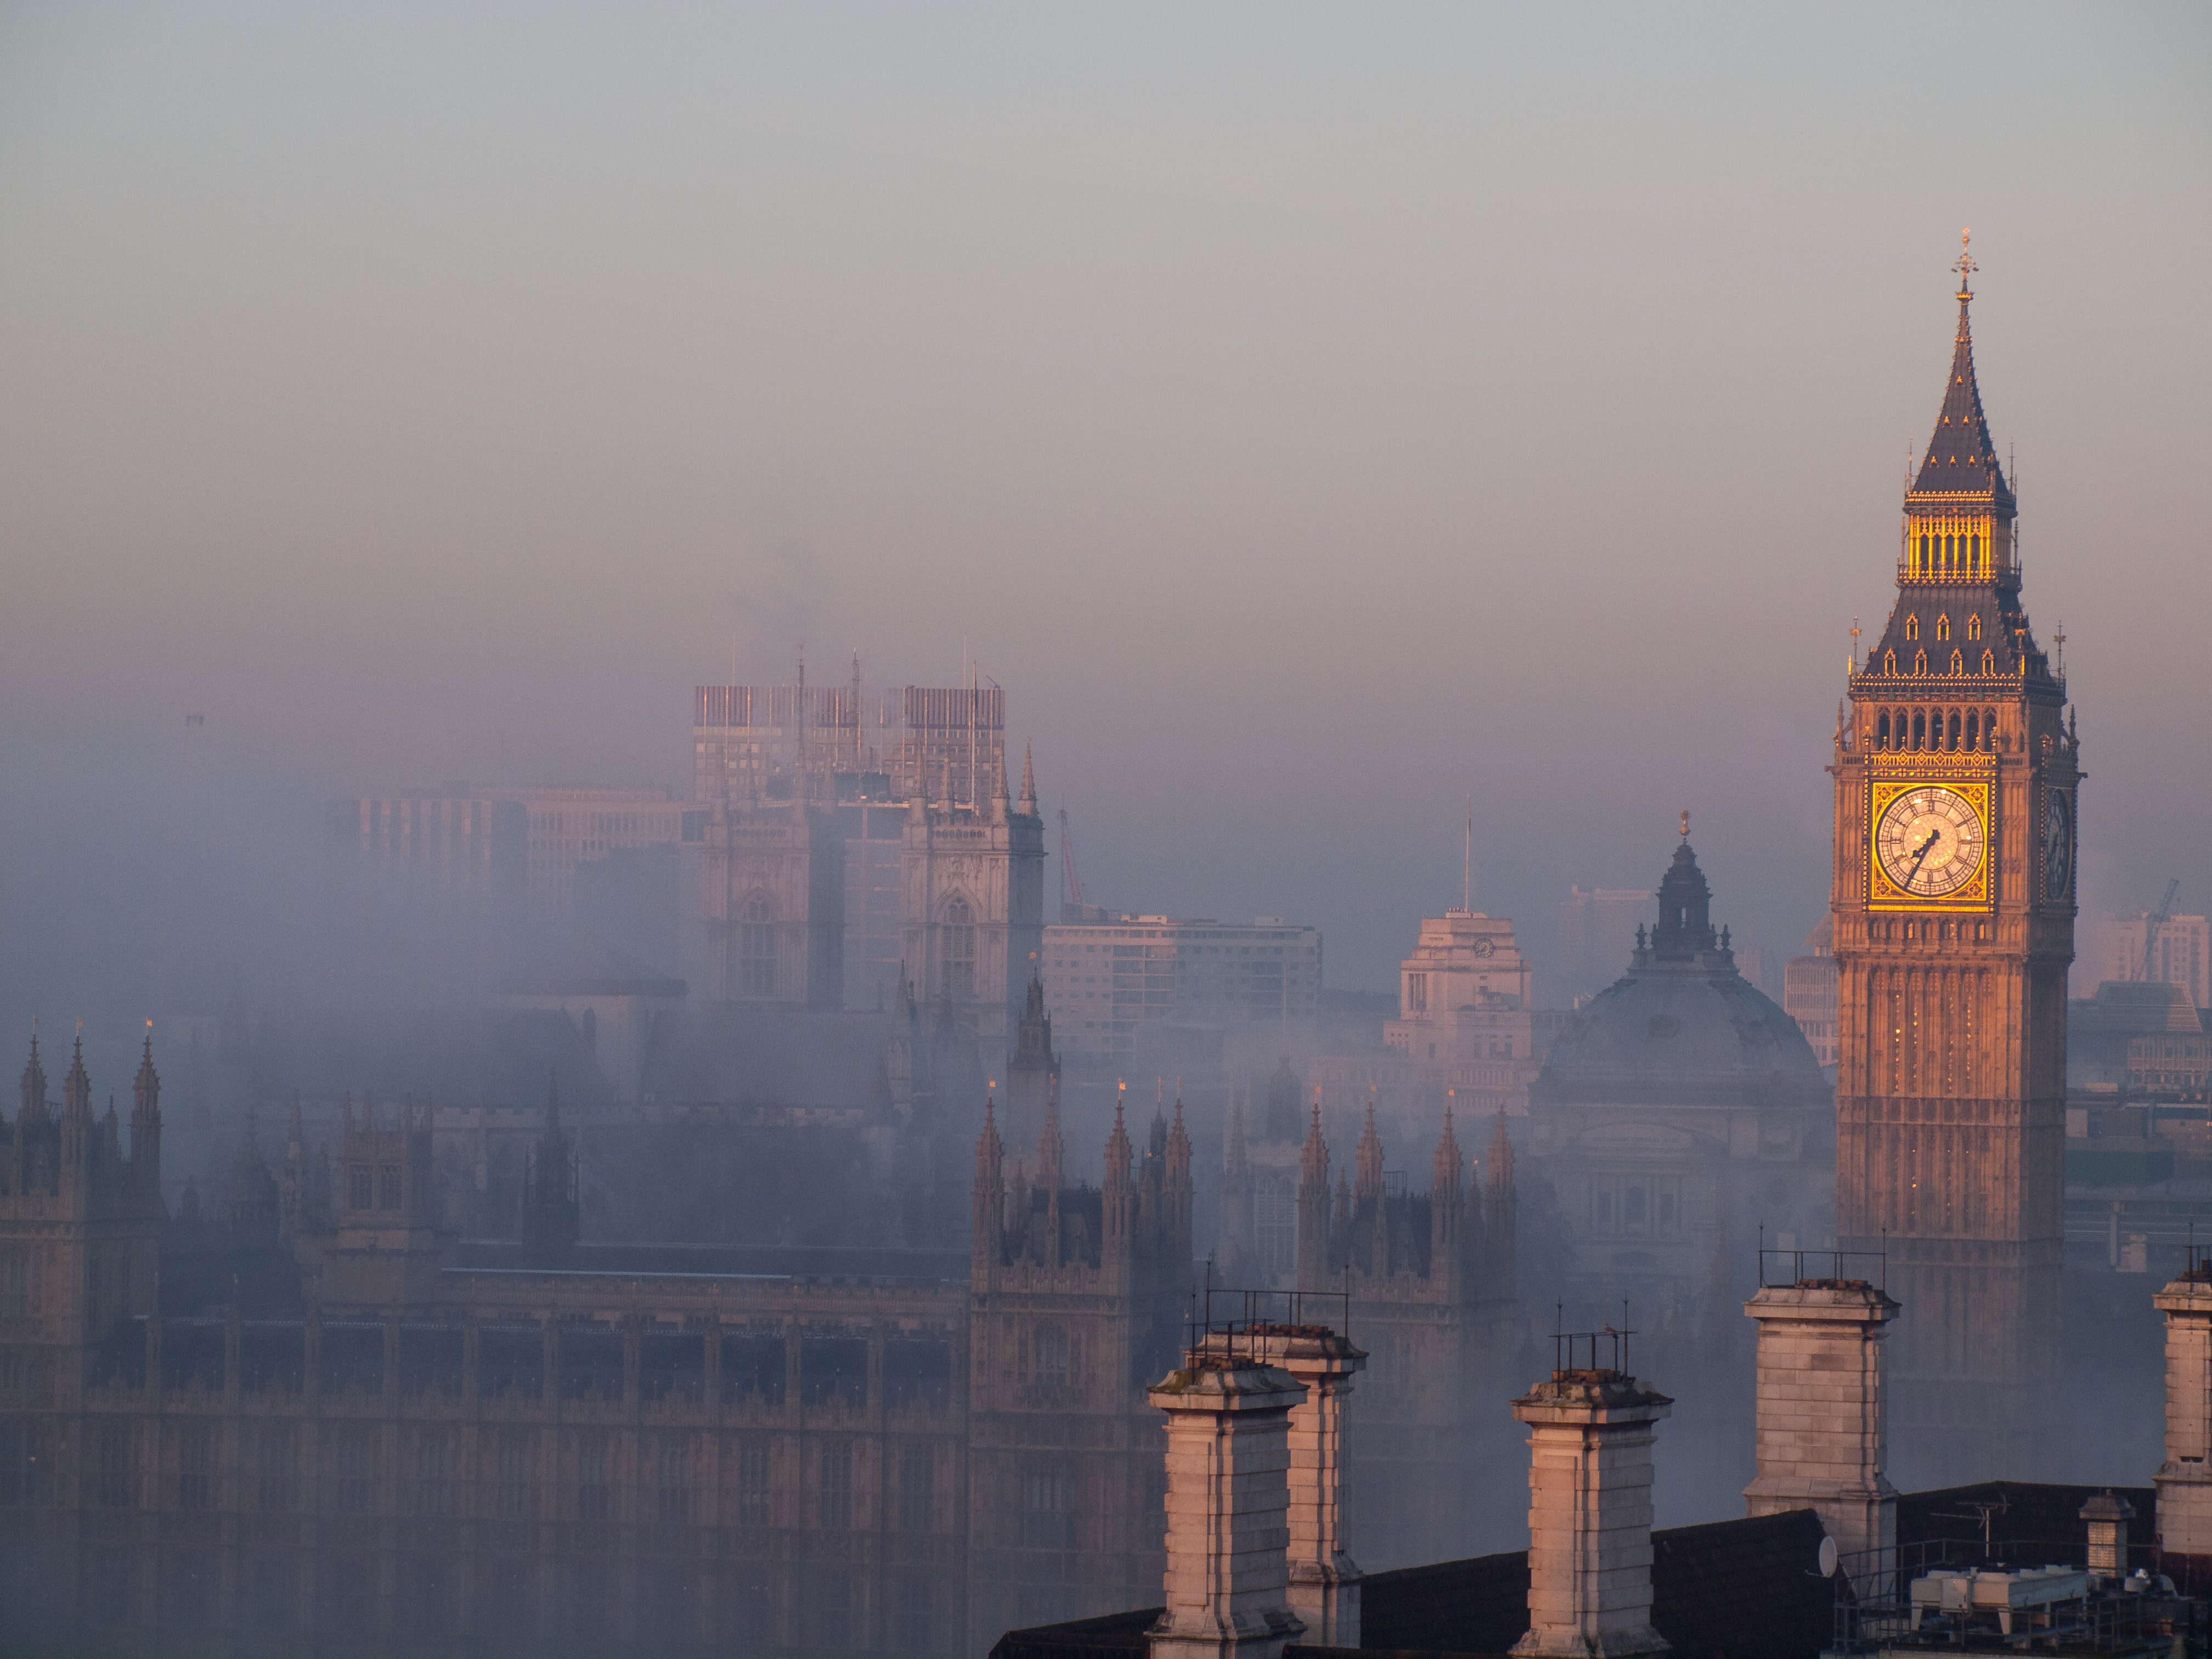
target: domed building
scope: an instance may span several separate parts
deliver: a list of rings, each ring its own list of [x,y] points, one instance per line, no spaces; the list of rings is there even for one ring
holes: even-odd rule
[[[1738,973],[1726,930],[1711,925],[1711,893],[1688,842],[1686,817],[1683,838],[1658,890],[1658,924],[1639,933],[1627,973],[1578,1011],[1558,1038],[1530,1093],[1530,1163],[1551,1183],[1565,1216],[1576,1285],[1561,1290],[1632,1296],[1647,1308],[1681,1307],[1705,1290],[1717,1261],[1737,1261],[1729,1276],[1747,1280],[1761,1225],[1769,1248],[1828,1249],[1834,1229],[1833,1093],[1797,1023]]]

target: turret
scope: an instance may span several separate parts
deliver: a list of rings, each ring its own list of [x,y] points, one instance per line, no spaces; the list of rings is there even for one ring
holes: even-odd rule
[[[976,1146],[976,1166],[972,1191],[972,1249],[974,1283],[979,1290],[994,1285],[1002,1259],[1005,1222],[1005,1185],[1003,1176],[1003,1148],[996,1126],[994,1098],[987,1097],[986,1119]]]
[[[1032,761],[1030,746],[1025,743],[1024,765],[1020,794],[1017,803],[1017,811],[1024,817],[1038,817],[1038,805],[1034,778]]]
[[[527,1164],[522,1232],[526,1254],[533,1266],[555,1266],[568,1256],[578,1238],[580,1222],[575,1162],[560,1123],[556,1079],[550,1079],[543,1127]]]
[[[1172,1125],[1165,1139],[1163,1157],[1163,1192],[1161,1259],[1168,1268],[1180,1277],[1191,1261],[1194,1188],[1191,1168],[1191,1145],[1183,1121],[1183,1111],[1180,1093],[1175,1104]]]
[[[1107,1267],[1109,1280],[1119,1278],[1118,1288],[1126,1286],[1133,1256],[1133,1194],[1131,1167],[1134,1151],[1126,1131],[1124,1108],[1125,1085],[1117,1093],[1114,1126],[1105,1146],[1103,1185],[1103,1237],[1102,1262]]]
[[[141,1064],[133,1081],[134,1108],[131,1121],[131,1179],[133,1193],[145,1204],[158,1210],[161,1204],[161,1183],[162,1125],[159,1105],[161,1082],[151,1056],[151,1019],[148,1020]]]
[[[1316,1085],[1312,1108],[1311,1126],[1302,1151],[1298,1205],[1297,1287],[1303,1290],[1322,1289],[1329,1273],[1329,1153],[1321,1125],[1321,1091]]]
[[[1431,1277],[1447,1275],[1455,1278],[1461,1261],[1463,1156],[1454,1134],[1449,1103],[1446,1107],[1442,1133],[1432,1160],[1430,1259]]]

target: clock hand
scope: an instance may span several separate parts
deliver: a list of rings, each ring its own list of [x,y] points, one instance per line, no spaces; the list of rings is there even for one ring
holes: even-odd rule
[[[1929,838],[1923,844],[1907,877],[1902,884],[1909,888],[1929,854],[1941,838],[1941,830],[1931,830]]]

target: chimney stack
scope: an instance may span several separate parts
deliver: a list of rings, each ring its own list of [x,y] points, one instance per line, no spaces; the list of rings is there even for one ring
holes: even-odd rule
[[[1247,1352],[1232,1355],[1205,1345],[1186,1352],[1185,1364],[1148,1390],[1148,1401],[1168,1415],[1164,1610],[1148,1637],[1152,1659],[1279,1659],[1285,1644],[1305,1633],[1305,1626],[1287,1604],[1290,1417],[1309,1393],[1289,1372]]]
[[[2154,1303],[2166,1318],[2166,1457],[2155,1476],[2157,1542],[2164,1553],[2212,1556],[2212,1470],[2207,1470],[2208,1450],[2212,1450],[2212,1396],[2207,1396],[2206,1378],[2212,1374],[2212,1268],[2193,1259],[2189,1268],[2154,1297]]]
[[[1666,1651],[1669,1645],[1650,1625],[1653,1424],[1670,1414],[1672,1401],[1624,1370],[1592,1368],[1557,1370],[1513,1404],[1514,1417],[1531,1428],[1529,1629],[1512,1650],[1525,1659],[1613,1659]]]
[[[1880,1570],[1881,1558],[1864,1553],[1893,1548],[1896,1541],[1896,1491],[1885,1475],[1887,1439],[1882,1341],[1901,1304],[1861,1279],[1806,1279],[1788,1285],[1763,1285],[1743,1310],[1757,1322],[1756,1443],[1757,1478],[1745,1491],[1747,1516],[1757,1516],[1808,1507],[1817,1512],[1841,1557],[1856,1558],[1854,1577],[1862,1579]]]

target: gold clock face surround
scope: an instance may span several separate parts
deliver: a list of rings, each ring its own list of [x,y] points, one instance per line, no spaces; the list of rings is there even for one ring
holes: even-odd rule
[[[1889,910],[1985,910],[1990,908],[1994,856],[1990,781],[1979,776],[1923,775],[1869,780],[1868,827],[1869,908]]]

